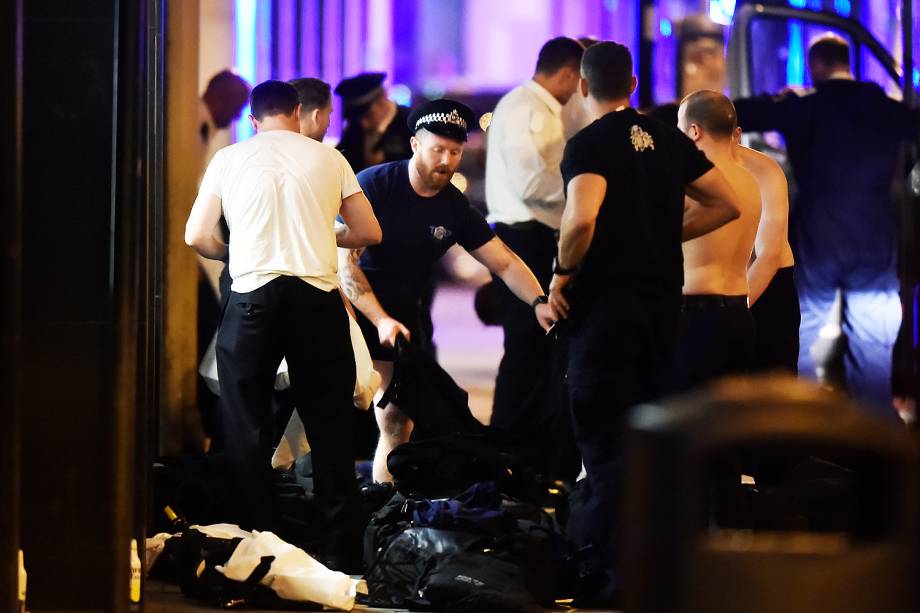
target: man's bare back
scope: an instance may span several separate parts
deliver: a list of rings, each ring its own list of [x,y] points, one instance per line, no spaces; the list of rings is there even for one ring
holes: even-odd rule
[[[715,294],[735,296],[749,294],[747,271],[753,249],[761,212],[761,196],[759,186],[753,175],[729,155],[713,155],[707,152],[709,158],[721,171],[738,196],[740,215],[737,219],[714,231],[683,244],[684,266],[683,295]]]
[[[760,275],[752,263],[749,278],[752,302],[763,292],[777,269],[793,266],[794,258],[788,239],[788,218],[789,210],[787,181],[782,169],[777,162],[767,155],[758,151],[736,144],[734,152],[739,163],[753,175],[760,188],[762,203],[761,219],[755,241],[755,259],[773,259],[769,263],[770,272]]]

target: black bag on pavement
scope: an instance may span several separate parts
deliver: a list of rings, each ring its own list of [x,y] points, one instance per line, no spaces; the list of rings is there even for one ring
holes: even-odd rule
[[[489,481],[500,481],[508,475],[504,460],[488,437],[481,435],[450,434],[429,439],[418,439],[398,446],[388,455],[387,466],[396,481],[397,490],[417,498],[441,498],[454,496],[464,491],[474,484]]]

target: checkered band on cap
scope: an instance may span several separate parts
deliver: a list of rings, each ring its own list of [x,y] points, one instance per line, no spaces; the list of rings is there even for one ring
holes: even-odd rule
[[[455,108],[449,113],[432,113],[423,116],[418,119],[415,124],[415,129],[417,130],[427,124],[432,123],[441,123],[452,124],[460,127],[467,131],[467,123],[460,115]]]

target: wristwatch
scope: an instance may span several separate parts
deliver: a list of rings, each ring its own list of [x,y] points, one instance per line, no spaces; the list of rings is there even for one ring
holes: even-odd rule
[[[548,296],[544,295],[538,295],[531,303],[531,308],[534,309],[540,304],[544,304],[548,303]]]
[[[558,256],[553,261],[553,274],[563,276],[567,276],[573,274],[578,270],[578,265],[570,268],[563,268],[559,263]]]

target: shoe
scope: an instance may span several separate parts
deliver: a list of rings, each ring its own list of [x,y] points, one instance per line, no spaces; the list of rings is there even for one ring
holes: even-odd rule
[[[583,564],[580,568],[576,582],[574,599],[572,605],[577,608],[606,609],[620,610],[623,602],[621,587],[615,571],[592,564]]]

